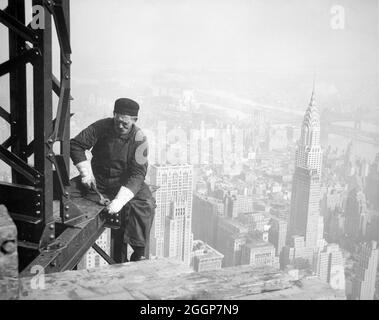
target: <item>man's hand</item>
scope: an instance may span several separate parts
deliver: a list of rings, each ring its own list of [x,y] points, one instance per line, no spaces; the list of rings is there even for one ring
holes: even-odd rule
[[[85,161],[78,163],[76,166],[79,171],[81,176],[81,180],[82,184],[86,186],[89,189],[91,189],[93,185],[96,186],[96,182],[95,178],[93,174],[91,165],[89,161]]]
[[[121,200],[117,199],[114,199],[107,207],[108,213],[111,214],[117,214],[123,208],[125,204]]]
[[[129,189],[123,186],[122,186],[119,191],[115,198],[107,207],[109,214],[115,214],[119,212],[134,196],[133,192]]]

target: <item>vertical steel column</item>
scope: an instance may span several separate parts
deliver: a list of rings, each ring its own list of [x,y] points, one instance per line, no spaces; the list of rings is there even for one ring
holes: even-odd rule
[[[44,8],[44,29],[37,29],[38,41],[37,46],[40,51],[40,55],[36,59],[34,65],[34,136],[34,145],[35,167],[38,171],[42,173],[41,182],[41,186],[43,190],[43,198],[41,210],[41,214],[43,215],[45,230],[40,241],[40,246],[42,247],[51,241],[55,239],[55,235],[53,215],[53,175],[52,164],[48,158],[50,149],[49,148],[48,141],[53,131],[52,110],[52,22],[51,15],[44,4],[44,0],[33,0],[33,6],[37,5]],[[48,231],[47,224],[52,224],[52,228]]]
[[[17,68],[10,72],[10,93],[11,135],[14,139],[11,147],[11,151],[27,163],[26,149],[27,147],[27,113],[26,80],[26,64],[20,63]],[[25,50],[25,41],[13,31],[9,28],[9,59],[15,58],[21,55]],[[25,24],[25,5],[24,0],[9,0],[8,13],[15,17],[20,23]],[[25,178],[13,169],[12,170],[12,179],[13,183],[25,183]]]
[[[64,159],[69,176],[70,174],[69,170],[70,166],[70,110],[71,112],[70,104],[70,100],[69,98],[67,107],[68,109],[65,121],[65,127],[63,139],[61,143],[61,153]],[[69,88],[71,91],[71,57],[69,53],[64,55],[61,50],[61,85],[65,79],[66,83],[66,88]],[[62,2],[62,6],[66,23],[69,41],[70,41],[70,1],[66,0]]]

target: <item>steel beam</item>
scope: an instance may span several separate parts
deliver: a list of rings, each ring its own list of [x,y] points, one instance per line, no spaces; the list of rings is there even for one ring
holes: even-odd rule
[[[20,22],[24,19],[20,16],[22,15],[17,15],[17,18],[13,17],[9,12],[13,11],[13,3],[11,3],[7,10],[8,12],[1,10],[0,11],[0,22],[10,29],[13,33],[17,34],[17,35],[25,40],[34,43],[37,39],[38,41],[38,37],[35,32],[31,29],[25,26],[25,22]],[[17,0],[13,2],[18,5]],[[23,3],[25,1],[22,1],[22,5]]]
[[[8,73],[10,73],[18,68],[25,67],[25,63],[32,62],[34,58],[40,56],[40,52],[36,49],[30,49],[19,55],[1,64],[0,65],[0,77]]]
[[[92,246],[93,249],[109,264],[116,264],[116,262],[100,247],[95,242]]]
[[[41,173],[37,170],[29,166],[29,165],[16,155],[6,149],[2,146],[0,144],[0,159],[2,160],[10,166],[16,171],[22,175],[28,180],[35,185],[39,184],[43,178]]]
[[[53,131],[52,102],[52,20],[43,0],[33,0],[32,5],[44,7],[45,23],[44,29],[37,29],[38,41],[36,44],[42,54],[35,60],[33,69],[34,99],[34,157],[35,167],[42,175],[41,184],[44,199],[43,204],[42,211],[44,222],[46,227],[54,222],[53,213],[53,171],[52,164],[47,157],[50,152],[48,141]],[[55,229],[48,230],[46,228],[42,235],[40,243],[44,245],[54,241],[55,237]]]
[[[15,138],[16,137],[12,136],[10,137],[5,141],[2,143],[2,148],[3,146],[6,150],[7,149],[11,146],[12,146],[15,140]]]
[[[41,251],[40,255],[26,268],[21,272],[20,276],[23,277],[32,276],[31,268],[36,265],[43,266],[45,274],[57,272],[62,272],[68,270],[72,270],[79,262],[82,257],[93,245],[98,238],[105,230],[105,221],[102,213],[103,207],[99,209],[93,214],[89,214],[86,221],[75,227],[69,227],[57,224],[57,231],[60,228],[64,228],[63,232],[57,237],[55,241],[48,246],[45,250]]]
[[[0,117],[2,118],[9,123],[10,123],[11,119],[10,117],[10,113],[9,113],[4,109],[0,106]]]
[[[64,125],[62,129],[61,134],[59,137],[61,140],[61,155],[62,153],[67,169],[70,165],[70,120],[72,115],[71,112],[71,100],[74,100],[71,96],[71,46],[70,49],[63,50],[61,57],[61,83],[65,82],[65,88],[70,99],[64,101],[66,112],[62,119],[64,119]],[[68,42],[70,44],[71,40],[70,19],[70,1],[59,1],[59,4],[62,10],[65,28],[63,31]]]
[[[51,13],[53,15],[58,37],[63,56],[71,55],[70,34],[68,17],[67,12],[68,14],[67,8],[69,8],[69,4],[67,4],[67,1],[57,0],[53,2],[47,0],[47,8]]]
[[[34,57],[40,55],[37,49],[25,50],[25,38],[21,34],[14,29],[23,29],[26,33],[25,20],[25,5],[24,0],[16,0],[14,1],[9,1],[9,14],[13,16],[16,21],[11,22],[18,28],[10,28],[9,33],[9,58],[8,65],[11,69],[10,74],[10,94],[11,136],[16,138],[14,142],[11,146],[11,151],[26,163],[28,161],[25,152],[27,144],[27,104],[26,63],[33,61]],[[27,181],[21,176],[17,170],[12,169],[12,181],[15,183],[24,183]]]

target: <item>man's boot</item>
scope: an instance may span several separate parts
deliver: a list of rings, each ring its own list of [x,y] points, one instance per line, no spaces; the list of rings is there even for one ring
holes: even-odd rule
[[[132,246],[133,250],[134,250],[131,256],[130,255],[130,260],[131,262],[135,262],[143,260],[146,260],[145,253],[145,247],[142,247]]]

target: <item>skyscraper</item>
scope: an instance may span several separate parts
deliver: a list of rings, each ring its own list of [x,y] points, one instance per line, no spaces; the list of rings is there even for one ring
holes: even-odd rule
[[[231,218],[223,217],[218,220],[219,221],[217,232],[217,241],[215,249],[225,256],[222,265],[224,267],[229,267],[241,265],[242,252],[242,248],[246,241],[248,233],[248,227],[244,225],[238,221]]]
[[[314,270],[320,279],[327,282],[331,285],[333,289],[340,290],[345,290],[344,260],[342,252],[337,244],[329,244],[321,250],[315,254],[314,265]]]
[[[191,227],[192,211],[192,179],[193,169],[191,165],[153,165],[150,169],[150,184],[160,187],[155,193],[157,207],[151,233],[150,247],[151,255],[161,257],[175,257],[189,264],[190,258],[192,235]]]
[[[375,291],[376,278],[378,263],[379,249],[375,240],[370,243],[366,243],[361,245],[359,253],[358,262],[356,265],[355,273],[355,277],[353,281],[352,290],[352,300],[373,300]]]
[[[361,181],[359,177],[355,175],[349,185],[348,195],[346,200],[345,213],[345,231],[348,236],[353,239],[357,240],[364,235],[363,232],[363,221],[364,215],[367,211],[366,204],[366,199],[364,194],[362,191],[363,187]]]
[[[191,208],[188,206],[186,202],[179,202],[172,201],[169,215],[165,219],[165,229],[164,256],[182,261],[189,265],[190,263],[190,256],[192,248],[193,235],[191,231],[191,211],[190,213]]]
[[[291,207],[287,238],[288,242],[292,236],[304,236],[305,242],[305,247],[312,248],[317,248],[320,244],[322,237],[323,222],[320,216],[320,199],[321,193],[320,184],[322,160],[322,152],[320,144],[320,119],[318,110],[315,103],[314,92],[313,91],[310,103],[304,117],[301,131],[301,135],[296,152],[295,165],[295,171],[293,179]]]
[[[287,222],[284,220],[279,218],[273,217],[272,217],[269,223],[271,227],[270,226],[269,233],[269,242],[273,244],[275,247],[277,256],[280,256],[283,248],[284,248],[286,240],[287,228]]]

